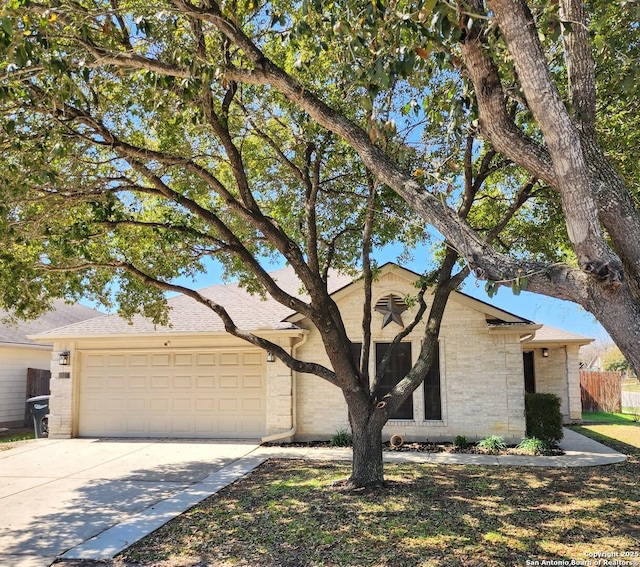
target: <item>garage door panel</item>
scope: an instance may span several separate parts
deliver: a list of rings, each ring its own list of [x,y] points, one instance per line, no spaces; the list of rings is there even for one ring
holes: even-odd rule
[[[169,388],[170,384],[170,380],[168,375],[155,375],[151,377],[151,388]]]
[[[172,397],[172,409],[179,412],[190,411],[192,410],[192,400],[189,398],[182,398]]]
[[[148,356],[145,354],[136,354],[134,355],[129,355],[128,360],[128,365],[131,367],[144,367],[148,366]]]
[[[83,353],[81,360],[82,376],[80,385],[79,433],[83,436],[242,438],[256,438],[265,434],[266,394],[263,353],[235,351],[210,353],[204,352],[185,353],[170,351],[159,353]]]
[[[219,432],[222,436],[233,437],[239,437],[241,433],[241,428],[239,427],[236,419],[229,419],[223,420],[221,419],[219,423]]]
[[[149,409],[153,412],[167,412],[170,407],[170,399],[166,397],[160,398],[149,398]]]
[[[217,419],[212,418],[195,418],[194,423],[195,428],[194,431],[197,436],[214,437],[214,435],[217,431]]]
[[[142,389],[147,387],[147,377],[143,375],[135,375],[133,376],[129,376],[128,383],[129,388],[134,389]]]
[[[140,412],[144,412],[147,407],[147,400],[144,398],[127,398],[127,412],[133,412],[131,411]]]
[[[264,386],[263,379],[261,375],[246,375],[243,377],[242,384],[243,388],[261,389],[265,387]]]
[[[151,365],[155,367],[166,367],[170,365],[170,354],[152,354],[151,357]]]
[[[109,397],[104,400],[104,404],[105,408],[108,412],[120,412],[126,410],[126,405],[127,405],[125,397]]]
[[[176,354],[174,360],[175,366],[193,366],[193,354]]]
[[[208,412],[213,412],[215,408],[215,398],[204,398],[198,397],[196,400],[196,404],[195,408],[197,411]]]
[[[244,353],[242,357],[243,365],[246,366],[262,366],[263,355],[259,352],[254,353]]]
[[[200,353],[196,355],[196,366],[200,367],[207,366],[215,366],[216,362],[216,357],[214,353]]]
[[[258,419],[247,419],[249,420],[244,420],[241,424],[239,435],[243,437],[251,437],[256,435],[262,425]]]
[[[260,398],[242,398],[242,410],[250,412],[260,412],[264,409],[263,406],[263,400]]]
[[[86,355],[84,361],[85,366],[89,368],[97,367],[98,368],[103,368],[105,365],[105,355],[96,355],[90,354],[92,355]]]
[[[108,389],[115,390],[124,389],[126,382],[126,380],[124,376],[107,376],[105,382],[105,387]]]
[[[221,397],[219,399],[218,408],[221,413],[226,412],[237,412],[239,408],[238,399],[234,397]]]
[[[220,388],[226,389],[231,388],[235,389],[239,387],[239,379],[238,375],[233,375],[226,374],[228,375],[220,375]]]
[[[169,421],[167,416],[159,416],[161,417],[150,418],[148,422],[140,420],[139,425],[140,436],[147,436],[151,437],[164,436],[169,436],[171,431]]]
[[[179,435],[183,436],[186,434],[195,433],[192,420],[188,418],[178,418],[174,417],[171,422],[171,430],[173,435]]]
[[[123,355],[110,355],[107,360],[108,365],[112,368],[117,367],[124,367],[126,364],[126,357]]]
[[[239,353],[232,352],[234,353],[220,353],[219,358],[221,366],[239,366],[240,362]]]
[[[196,388],[203,390],[209,389],[213,389],[215,386],[215,377],[212,375],[197,375],[196,378]]]
[[[193,378],[191,375],[186,376],[174,376],[174,388],[182,388],[189,389],[193,387]]]

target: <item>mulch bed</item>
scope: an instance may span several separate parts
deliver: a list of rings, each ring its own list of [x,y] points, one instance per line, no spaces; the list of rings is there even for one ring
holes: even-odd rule
[[[398,447],[391,446],[389,442],[383,443],[383,451],[388,452],[409,452],[432,453],[476,454],[485,455],[531,455],[531,453],[519,449],[514,445],[508,446],[505,450],[497,452],[484,449],[473,443],[464,448],[445,442],[440,443],[427,441],[425,442],[407,442]],[[335,448],[341,448],[331,445],[330,441],[312,441],[310,442],[278,443],[266,443],[262,446],[283,447]],[[564,455],[564,451],[557,447],[546,453],[547,456],[557,456]]]

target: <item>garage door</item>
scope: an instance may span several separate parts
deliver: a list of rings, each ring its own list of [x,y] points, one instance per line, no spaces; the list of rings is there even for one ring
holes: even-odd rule
[[[261,351],[230,350],[211,352],[138,352],[124,353],[90,352],[82,353],[79,404],[79,436],[134,437],[232,438],[257,438],[264,435],[266,398],[264,356]]]

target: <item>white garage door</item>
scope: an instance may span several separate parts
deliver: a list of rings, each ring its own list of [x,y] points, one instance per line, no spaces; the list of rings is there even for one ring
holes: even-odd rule
[[[264,359],[262,351],[229,350],[212,352],[161,352],[127,353],[87,352],[82,354],[79,405],[79,436],[137,437],[228,438],[257,438],[264,435],[266,397]]]

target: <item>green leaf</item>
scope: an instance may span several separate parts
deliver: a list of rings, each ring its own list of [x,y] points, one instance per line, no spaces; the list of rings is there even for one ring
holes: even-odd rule
[[[13,20],[9,18],[4,18],[0,19],[0,26],[5,33],[10,37],[13,35]]]

